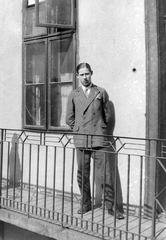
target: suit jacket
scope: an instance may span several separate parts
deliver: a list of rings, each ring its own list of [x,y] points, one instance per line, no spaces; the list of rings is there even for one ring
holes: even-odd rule
[[[66,119],[66,122],[75,133],[74,138],[74,142],[76,147],[83,147],[87,148],[98,147],[103,147],[107,145],[107,137],[103,135],[107,135],[107,125],[111,118],[111,110],[109,104],[109,97],[106,91],[102,88],[92,84],[88,99],[86,97],[81,86],[71,92],[68,99]],[[90,136],[84,135],[78,135],[81,134],[87,134]],[[94,136],[99,135],[101,136]]]

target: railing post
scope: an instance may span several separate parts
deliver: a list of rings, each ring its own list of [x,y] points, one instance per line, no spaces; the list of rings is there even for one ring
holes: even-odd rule
[[[3,161],[3,141],[4,131],[5,130],[1,129],[1,137],[0,141],[1,147],[0,148],[1,152],[0,157],[0,209],[1,207],[1,202],[2,188],[2,175]]]
[[[157,165],[156,162],[157,161],[155,157],[154,158],[154,164],[155,168],[153,169],[155,169],[154,174],[154,180],[155,178],[154,185],[154,190],[153,199],[152,214],[152,239],[155,239],[156,227],[156,191],[157,181],[156,166]]]

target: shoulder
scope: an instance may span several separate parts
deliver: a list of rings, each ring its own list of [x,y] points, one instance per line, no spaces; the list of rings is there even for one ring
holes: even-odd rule
[[[103,88],[94,84],[91,86],[95,88],[102,93],[106,92],[107,91]]]
[[[70,93],[70,95],[74,96],[75,95],[81,91],[81,87],[77,87],[77,88],[72,90]]]

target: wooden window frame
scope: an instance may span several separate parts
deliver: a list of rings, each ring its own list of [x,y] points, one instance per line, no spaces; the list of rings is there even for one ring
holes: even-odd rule
[[[48,27],[52,28],[51,27],[63,29],[75,29],[75,0],[71,0],[71,25],[60,24],[44,23],[40,23],[39,18],[39,0],[35,0],[35,4],[36,16],[36,26],[41,27]]]
[[[31,86],[36,84],[27,83],[26,80],[26,59],[27,61],[26,53],[26,49],[27,45],[36,44],[36,43],[40,43],[44,42],[45,44],[45,51],[46,55],[45,60],[45,75],[44,79],[45,79],[44,83],[38,84],[41,85],[45,85],[45,99],[47,99],[47,65],[47,54],[48,56],[47,49],[47,39],[40,39],[36,40],[28,41],[24,42],[23,47],[23,57],[24,55],[23,62],[23,124],[24,128],[33,129],[35,129],[46,130],[47,126],[47,113],[45,113],[45,125],[42,127],[43,126],[31,125],[26,124],[26,86]],[[46,102],[45,100],[45,104],[44,106],[45,110],[47,109]]]
[[[54,27],[54,28],[49,25],[50,26],[45,26],[42,28],[46,30],[42,35],[40,30],[39,33],[40,31],[39,35],[33,28],[32,34],[26,34],[28,35],[23,34],[23,91],[22,89],[23,97],[22,105],[23,113],[23,118],[22,122],[23,126],[24,129],[28,129],[52,131],[58,130],[59,131],[70,131],[68,127],[66,126],[51,126],[50,122],[51,120],[50,110],[51,106],[49,106],[50,102],[49,95],[49,68],[48,70],[50,62],[49,57],[49,42],[50,42],[54,39],[64,38],[63,37],[63,35],[67,35],[67,34],[72,36],[73,46],[73,80],[72,84],[73,86],[73,90],[76,86],[75,66],[76,56],[76,34],[75,23],[74,25],[74,29],[65,29],[67,28],[59,29]],[[45,99],[46,99],[44,107],[45,109],[45,125],[43,126],[31,125],[27,124],[26,111],[26,105],[27,107],[26,98],[26,86],[28,85],[26,82],[26,51],[25,49],[28,44],[34,44],[32,43],[43,42],[41,41],[45,41],[45,45],[46,49],[45,48],[46,55],[45,70],[46,68],[45,75],[45,90],[44,88],[45,94]],[[28,6],[28,0],[23,0],[23,33],[24,33],[26,21],[25,23],[25,17],[26,11],[30,11],[32,8],[34,12],[35,5],[33,4]],[[34,25],[34,21],[32,26],[32,20],[31,22],[31,26],[36,28],[38,28]],[[73,3],[76,4],[76,0],[73,0]],[[75,4],[74,7],[76,6]]]

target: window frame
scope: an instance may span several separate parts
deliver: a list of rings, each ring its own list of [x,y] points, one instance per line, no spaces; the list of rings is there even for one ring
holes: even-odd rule
[[[28,14],[28,12],[34,11],[34,17],[35,15],[35,6],[34,4],[30,5],[28,5],[28,0],[23,0],[23,40],[35,38],[40,37],[38,38],[43,37],[44,37],[48,35],[48,29],[47,27],[39,28],[40,30],[40,32],[34,30],[37,30],[37,28],[35,24],[35,20],[36,19],[32,18],[32,28],[34,31],[34,33],[30,34],[26,34],[26,28],[27,26],[26,21],[26,17]],[[33,16],[33,13],[32,14]]]
[[[68,38],[69,36],[72,37],[73,45],[73,56],[77,55],[76,54],[75,47],[76,47],[76,43],[75,39],[76,35],[71,33],[67,33],[60,36],[54,36],[49,38],[48,41],[48,73],[47,86],[48,90],[47,91],[48,95],[47,99],[48,99],[47,105],[48,103],[47,110],[48,108],[47,117],[47,122],[48,124],[47,129],[50,130],[68,130],[68,127],[61,127],[63,126],[55,127],[51,126],[51,108],[50,97],[51,95],[49,86],[52,84],[50,80],[51,59],[50,61],[49,56],[49,55],[51,51],[51,41],[62,39]],[[75,62],[76,57],[74,57],[73,62],[73,81],[71,81],[67,83],[72,83],[73,86],[73,90],[76,86],[76,81]],[[65,83],[60,83],[63,84]],[[57,84],[59,84],[58,82]]]
[[[24,42],[23,45],[23,80],[23,125],[25,129],[37,129],[46,130],[47,126],[47,118],[46,120],[47,114],[47,104],[46,106],[47,98],[47,57],[48,55],[47,50],[48,52],[47,43],[47,39],[36,39],[38,40],[33,40]],[[45,52],[46,56],[45,57],[45,80],[43,84],[44,86],[45,84],[45,90],[44,92],[45,96],[45,100],[46,100],[44,104],[45,112],[45,125],[42,127],[43,126],[31,125],[26,124],[26,86],[31,86],[34,84],[30,84],[26,83],[26,59],[27,61],[26,53],[26,49],[27,45],[35,44],[43,42],[45,43]],[[40,84],[38,85],[43,85],[41,84]]]
[[[76,26],[75,24],[74,29],[60,29],[56,28],[48,27],[45,26],[46,32],[43,34],[33,34],[25,35],[24,32],[26,22],[25,21],[25,17],[26,11],[30,11],[30,10],[35,8],[35,5],[28,5],[28,0],[23,0],[22,9],[23,7],[23,16],[22,27],[23,31],[22,42],[22,50],[23,48],[22,55],[22,61],[23,65],[22,72],[23,70],[22,76],[23,80],[22,91],[23,98],[22,96],[22,121],[23,129],[41,130],[48,131],[71,131],[68,126],[61,126],[55,127],[51,126],[50,121],[51,123],[51,117],[50,112],[51,106],[49,106],[50,102],[51,102],[49,98],[49,73],[49,42],[54,39],[63,38],[68,35],[72,35],[73,47],[73,53],[72,57],[73,65],[73,80],[72,84],[73,86],[73,90],[76,86],[76,74],[75,70],[76,62]],[[45,41],[45,54],[46,52],[45,61],[45,70],[46,68],[45,75],[45,87],[44,91],[46,100],[45,101],[44,105],[45,109],[45,124],[44,126],[30,125],[26,124],[26,103],[26,85],[27,87],[26,80],[26,46],[29,44],[37,43]],[[75,10],[74,15],[76,14],[76,2],[77,1],[73,0]],[[31,22],[31,26],[35,28],[34,23]],[[32,31],[33,33],[36,31]]]
[[[46,23],[40,23],[39,20],[39,0],[35,0],[35,22],[37,27],[47,27],[51,28],[54,27],[52,28],[67,29],[71,29],[71,30],[75,29],[75,19],[76,21],[75,14],[75,0],[71,0],[71,25],[58,24]]]

